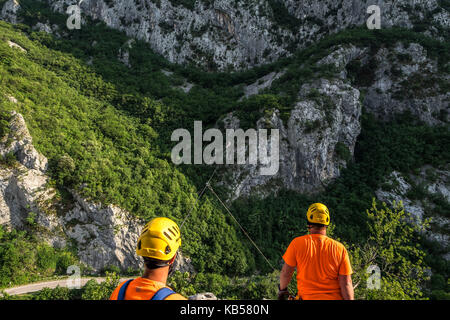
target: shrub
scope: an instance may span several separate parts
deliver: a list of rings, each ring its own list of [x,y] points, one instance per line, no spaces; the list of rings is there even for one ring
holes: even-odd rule
[[[335,151],[338,157],[343,160],[347,162],[351,159],[351,153],[348,147],[344,143],[340,142],[338,142],[335,147]]]
[[[94,280],[89,280],[87,284],[82,288],[82,292],[81,297],[84,300],[108,300],[115,288],[119,285],[119,281],[120,277],[115,273],[111,273],[107,272],[106,275],[106,279],[104,282],[98,283]]]

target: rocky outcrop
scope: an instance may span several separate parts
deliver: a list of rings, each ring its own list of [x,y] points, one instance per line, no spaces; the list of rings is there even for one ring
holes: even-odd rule
[[[47,187],[48,178],[45,174],[48,164],[46,158],[36,151],[32,143],[32,139],[22,116],[16,112],[12,112],[10,122],[10,132],[0,140],[0,158],[5,158],[11,155],[19,161],[10,166],[0,164],[0,224],[22,229],[35,223],[46,229],[54,229],[55,234],[59,234],[57,217],[53,213],[57,211],[50,201],[55,195],[55,190]],[[48,238],[45,232],[45,239],[53,243],[61,242],[61,238],[57,236]]]
[[[17,49],[21,51],[22,52],[26,53],[28,51],[16,43],[9,40],[7,42],[10,48]]]
[[[335,80],[318,79],[310,81],[302,86],[295,107],[290,112],[289,118],[282,119],[276,110],[255,124],[254,128],[275,128],[280,130],[280,165],[278,174],[271,176],[260,176],[258,166],[233,167],[230,173],[233,183],[233,199],[242,195],[247,195],[256,188],[258,193],[263,196],[281,187],[302,192],[315,192],[338,176],[341,170],[352,157],[356,140],[360,132],[359,118],[362,106],[379,118],[386,121],[392,120],[395,116],[407,111],[416,118],[430,125],[441,124],[450,121],[450,93],[445,90],[450,80],[448,74],[439,70],[438,61],[430,55],[424,47],[416,43],[395,43],[389,47],[382,47],[376,50],[349,44],[337,46],[331,49],[331,53],[317,61],[318,66],[331,65],[335,71]],[[244,88],[245,97],[260,93],[261,89],[269,88],[276,78],[283,75],[272,72],[255,83]],[[240,122],[232,113],[225,117],[225,128],[239,128]]]
[[[132,47],[134,43],[134,41],[132,40],[128,40],[123,47],[119,49],[118,58],[118,60],[125,64],[127,67],[131,67],[131,65],[129,59],[129,51]]]
[[[256,125],[258,129],[266,128],[279,130],[279,172],[274,175],[260,175],[260,164],[254,165],[237,166],[230,170],[234,187],[232,199],[243,195],[248,195],[252,190],[257,189],[259,194],[264,195],[271,193],[282,187],[302,192],[313,192],[321,189],[326,183],[339,176],[341,170],[352,157],[356,140],[360,132],[360,123],[361,107],[359,99],[359,91],[340,80],[329,80],[321,79],[303,86],[299,94],[299,101],[291,112],[287,122],[283,122],[277,110],[272,110],[270,115],[260,119]],[[239,120],[231,114],[224,121],[226,128],[234,128],[239,127]]]
[[[211,68],[240,68],[251,65],[274,60],[283,54],[287,53],[286,49],[278,45],[274,37],[269,31],[272,24],[269,18],[262,15],[266,6],[265,1],[260,0],[253,4],[251,9],[242,1],[234,2],[219,0],[211,4],[197,0],[192,8],[174,4],[168,0],[152,1],[132,0],[120,1],[86,0],[81,3],[82,12],[95,19],[104,21],[110,27],[124,31],[129,36],[150,42],[152,48],[172,62],[179,63],[193,62]],[[50,1],[53,9],[62,13],[73,3],[65,0],[57,1]]]
[[[333,30],[346,28],[353,25],[365,25],[369,14],[365,14],[370,5],[378,5],[381,10],[381,28],[387,28],[397,26],[407,28],[413,27],[415,20],[423,20],[426,14],[433,12],[431,21],[445,26],[449,25],[449,16],[447,11],[439,9],[439,1],[429,0],[401,1],[375,0],[345,0],[341,1],[325,0],[316,1],[312,0],[305,0],[300,2],[295,0],[282,0],[291,14],[298,18],[308,20],[307,17],[314,17],[321,20],[323,29],[329,28]],[[308,34],[307,25],[300,28],[300,32]]]
[[[406,46],[398,42],[393,49],[382,48],[375,54],[376,66],[373,83],[366,87],[366,94],[364,100],[364,105],[368,111],[373,113],[383,120],[391,120],[394,115],[407,111],[417,118],[431,125],[450,120],[450,93],[447,89],[450,79],[448,73],[439,73],[437,61],[428,57],[426,49],[417,43],[411,43]]]
[[[435,204],[430,197],[437,196],[450,203],[450,168],[441,169],[437,169],[430,166],[423,166],[417,175],[410,175],[406,177],[395,171],[391,173],[383,187],[376,191],[376,195],[379,200],[389,203],[402,201],[406,212],[410,213],[415,223],[421,223],[426,219],[430,219],[430,229],[425,231],[424,234],[429,240],[437,241],[438,245],[442,247],[444,252],[443,256],[447,261],[450,260],[450,238],[447,231],[450,225],[450,218],[434,212]],[[412,183],[422,188],[420,200],[411,200],[408,194],[413,188]]]
[[[48,166],[46,158],[37,152],[32,143],[32,138],[27,128],[23,116],[13,111],[10,121],[10,133],[0,140],[0,156],[4,157],[7,153],[14,153],[17,157],[19,162],[28,169],[38,170],[42,172],[46,171]]]
[[[323,58],[316,64],[320,66],[325,65],[331,65],[335,67],[339,72],[338,76],[342,79],[347,79],[348,73],[346,68],[349,63],[357,59],[364,59],[369,50],[366,48],[359,48],[354,45],[342,45],[335,48],[331,54]]]
[[[378,200],[386,202],[391,204],[395,201],[397,203],[402,202],[405,209],[408,213],[410,213],[414,221],[418,222],[422,222],[424,218],[424,210],[422,206],[419,201],[410,200],[406,197],[407,193],[411,188],[410,184],[406,182],[405,178],[401,176],[400,172],[393,171],[389,178],[389,184],[393,186],[393,190],[387,191],[380,189],[376,191],[376,195]]]
[[[20,8],[20,3],[16,0],[8,0],[3,6],[0,13],[0,20],[3,20],[14,24],[18,22],[17,12],[18,12]]]
[[[107,206],[89,201],[72,192],[72,199],[61,200],[58,191],[48,185],[49,179],[46,174],[47,166],[47,159],[33,148],[32,140],[24,120],[20,114],[13,112],[10,121],[10,133],[1,140],[0,147],[0,158],[12,153],[18,161],[9,166],[0,164],[0,224],[17,229],[32,229],[40,238],[56,247],[65,247],[69,242],[76,245],[80,261],[96,272],[113,265],[117,266],[124,270],[130,268],[136,270],[142,268],[142,260],[135,254],[135,247],[142,228],[145,223],[119,207],[112,205]],[[195,272],[190,259],[181,254],[174,269],[184,272]]]
[[[208,293],[200,293],[195,295],[189,296],[188,300],[218,300],[218,298],[212,293],[206,292]]]
[[[379,5],[382,11],[381,27],[385,28],[395,26],[410,28],[426,18],[430,19],[427,32],[440,37],[439,27],[450,27],[449,12],[440,7],[438,0],[416,0],[413,5],[409,0],[390,1],[372,0],[355,1],[351,0],[336,1],[330,0],[310,0],[306,1],[284,0],[260,0],[249,3],[243,0],[235,1],[226,0],[204,1],[192,1],[191,5],[168,0],[149,1],[137,0],[84,0],[81,4],[82,12],[94,19],[101,20],[113,28],[125,31],[129,35],[149,42],[154,50],[173,62],[178,63],[194,62],[209,68],[244,68],[274,61],[283,56],[290,55],[295,49],[304,47],[324,36],[357,25],[364,25],[368,17],[367,8],[371,5]],[[70,0],[48,0],[54,10],[65,13],[66,7],[74,3]],[[281,17],[277,6],[286,9]]]
[[[48,21],[44,22],[46,23],[37,22],[32,28],[32,30],[40,32],[43,32],[54,35],[55,37],[60,38],[61,36],[60,32],[59,34],[60,29],[58,25],[54,24],[53,25]],[[66,31],[61,34],[66,35],[67,35]]]
[[[431,125],[439,124],[450,121],[450,94],[447,89],[450,82],[449,74],[439,69],[437,58],[432,58],[425,48],[417,43],[411,43],[405,44],[398,42],[389,47],[382,47],[375,51],[351,45],[341,45],[334,48],[332,53],[319,61],[317,65],[333,65],[337,70],[337,76],[344,80],[350,80],[353,86],[364,93],[362,103],[367,111],[386,121],[392,120],[396,115],[408,112],[415,118]]]
[[[176,270],[182,272],[182,273],[187,272],[190,274],[192,274],[196,272],[192,264],[192,260],[188,257],[186,256],[180,251],[177,256],[174,262],[174,270]]]
[[[139,269],[141,265],[141,259],[134,253],[137,240],[144,223],[131,216],[129,213],[115,206],[111,205],[105,207],[100,204],[91,203],[74,194],[74,208],[65,214],[61,221],[64,227],[66,235],[77,243],[78,253],[80,260],[95,270],[100,270],[106,266],[111,265],[115,265],[124,268],[130,267],[135,269]]]
[[[268,88],[272,85],[273,81],[274,81],[282,76],[285,72],[283,71],[281,72],[272,72],[260,78],[254,83],[244,87],[244,96],[247,97],[260,93],[263,89]]]

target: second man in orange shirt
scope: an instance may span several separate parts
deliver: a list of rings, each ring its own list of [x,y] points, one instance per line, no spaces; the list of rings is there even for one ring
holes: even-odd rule
[[[293,273],[297,268],[297,287],[298,291],[296,299],[307,300],[353,300],[354,296],[351,276],[352,270],[348,254],[346,248],[339,242],[327,237],[326,232],[328,226],[330,222],[330,216],[328,208],[324,205],[319,203],[315,203],[310,206],[307,212],[307,223],[309,234],[307,235],[295,238],[290,244],[283,256],[284,264],[280,276],[279,292],[278,297],[281,301],[289,296],[287,287],[292,277]]]

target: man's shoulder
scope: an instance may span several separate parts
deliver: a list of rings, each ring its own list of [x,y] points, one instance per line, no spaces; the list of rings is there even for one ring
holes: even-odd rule
[[[345,246],[340,241],[327,237],[328,241],[330,241],[331,244],[335,247],[341,250],[346,250]]]
[[[299,236],[293,239],[293,242],[299,242],[307,240],[310,238],[310,235],[306,234],[308,235],[305,235]]]
[[[110,300],[117,300],[119,291],[120,291],[120,288],[128,281],[130,280],[125,280],[121,282],[120,282],[118,286],[115,288],[110,297]]]
[[[297,247],[300,246],[305,243],[308,239],[308,235],[302,235],[304,236],[300,236],[296,237],[292,240],[290,245],[293,246]]]
[[[176,293],[175,293],[173,294],[172,294],[165,298],[165,300],[186,300],[188,299],[180,294]]]

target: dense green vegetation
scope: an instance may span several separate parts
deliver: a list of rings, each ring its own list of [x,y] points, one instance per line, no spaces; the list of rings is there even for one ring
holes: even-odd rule
[[[429,127],[423,124],[411,125],[412,118],[406,115],[394,122],[388,124],[376,121],[371,115],[365,114],[362,119],[362,132],[356,147],[356,158],[342,174],[340,178],[328,185],[325,192],[319,195],[308,196],[286,191],[266,198],[262,200],[256,197],[248,199],[238,199],[233,204],[233,211],[237,213],[241,222],[251,230],[251,235],[266,251],[276,261],[284,247],[299,231],[306,232],[304,218],[304,214],[311,203],[318,201],[325,203],[333,209],[333,221],[336,226],[335,234],[350,243],[361,243],[367,238],[366,217],[361,214],[372,200],[375,191],[384,181],[385,177],[395,170],[400,172],[407,173],[427,163],[439,167],[446,164],[450,156],[450,151],[447,147],[450,143],[450,135],[447,129],[439,127]],[[259,264],[263,266],[263,260],[258,258]]]
[[[130,49],[124,34],[107,28],[104,24],[91,22],[59,39],[45,33],[33,32],[29,25],[48,19],[63,26],[65,22],[64,16],[52,13],[40,1],[22,1],[25,9],[22,14],[26,24],[13,26],[0,21],[0,92],[16,97],[20,103],[14,104],[0,94],[1,110],[16,110],[24,115],[36,148],[48,158],[52,182],[66,198],[66,187],[75,188],[86,197],[106,203],[114,203],[145,219],[165,215],[181,223],[193,206],[197,191],[211,174],[212,168],[199,166],[175,167],[170,163],[170,134],[174,128],[192,128],[194,120],[202,120],[204,125],[211,126],[227,112],[236,109],[244,127],[251,127],[266,110],[277,108],[286,116],[292,107],[301,85],[315,77],[332,77],[336,71],[329,66],[318,67],[313,63],[330,53],[331,48],[338,44],[351,44],[376,48],[393,45],[396,41],[417,42],[424,46],[431,57],[437,58],[442,72],[447,72],[450,50],[448,42],[440,42],[407,30],[395,29],[372,32],[362,29],[351,29],[329,37],[287,59],[245,71],[229,73],[207,73],[193,66],[173,65],[151,51],[148,44],[135,40]],[[286,191],[261,199],[254,197],[239,199],[232,204],[231,209],[275,266],[279,267],[280,257],[292,238],[305,233],[304,213],[311,202],[321,201],[331,208],[335,236],[354,247],[354,259],[363,261],[356,248],[375,240],[370,238],[370,215],[363,214],[372,202],[374,191],[382,185],[386,176],[393,170],[407,174],[428,163],[438,168],[450,161],[450,135],[447,127],[430,127],[416,122],[406,113],[388,125],[377,121],[365,113],[362,119],[362,132],[357,144],[355,159],[342,174],[319,195],[302,195]],[[277,274],[265,275],[270,269],[216,200],[207,194],[193,211],[183,230],[183,251],[191,257],[199,274],[190,278],[177,274],[172,285],[186,295],[201,291],[212,291],[222,297],[273,298]],[[430,285],[435,297],[445,296],[449,265],[444,261],[430,258],[436,246],[424,244],[427,255],[424,260],[438,273]],[[284,68],[286,72],[266,93],[238,102],[243,93],[242,87],[266,74]],[[405,285],[397,283],[397,288],[374,297],[418,297],[417,283],[411,284],[406,281],[407,276],[401,270],[390,275],[390,279],[401,275]],[[349,70],[352,76],[361,83],[369,83],[371,78],[361,78],[368,70],[354,64]],[[116,59],[120,49],[129,49],[131,69]],[[5,272],[5,278],[20,283],[32,280],[33,271],[29,278]],[[7,134],[6,115],[0,113],[0,133]],[[27,49],[27,54],[8,47],[8,39]],[[193,82],[194,86],[188,94],[178,88],[185,81]],[[63,289],[58,289],[65,298],[82,297],[79,291],[74,297]],[[405,236],[406,241],[417,242],[417,235],[412,233]],[[110,290],[114,285],[99,289],[92,284],[91,292]],[[93,293],[89,297],[106,298],[108,293]],[[251,278],[243,278],[257,270],[264,274]],[[408,256],[404,265],[418,261],[412,256]],[[344,160],[348,160],[348,154],[342,149],[338,151]],[[227,189],[218,187],[219,194],[225,197]],[[53,297],[48,291],[38,298]],[[13,243],[16,236],[10,236],[7,241]]]
[[[394,204],[392,209],[383,204],[380,210],[374,200],[371,210],[367,210],[369,232],[367,241],[362,245],[348,245],[354,271],[353,280],[356,286],[355,295],[356,299],[423,299],[421,285],[426,278],[422,261],[425,254],[420,248],[419,244],[411,245],[415,238],[414,233],[424,226],[413,227],[403,219],[408,217],[401,204]],[[190,274],[177,271],[169,279],[168,285],[181,294],[187,297],[200,292],[211,292],[221,299],[276,299],[279,276],[279,271],[247,277],[230,277],[218,274],[204,273]],[[23,298],[41,300],[57,300],[80,299],[105,300],[109,298],[111,294],[118,284],[118,277],[115,273],[111,274],[107,273],[107,280],[100,284],[91,279],[82,289],[70,290],[66,288],[46,289]],[[368,281],[367,267],[372,265],[380,266],[382,275],[380,288],[370,289],[365,285]],[[288,288],[292,294],[296,292],[296,284],[294,276]],[[442,279],[435,278],[435,282],[442,286]],[[15,298],[6,295],[3,299],[11,299]],[[445,297],[445,291],[439,293]],[[332,227],[329,233],[333,233]]]
[[[7,231],[0,225],[0,288],[8,287],[27,283],[60,274],[66,274],[67,267],[77,262],[76,255],[70,250],[55,249],[48,245],[42,243],[28,234],[24,231],[15,231],[17,230]]]
[[[301,21],[294,16],[290,14],[288,10],[282,1],[276,0],[268,0],[269,5],[272,10],[273,14],[273,19],[276,24],[285,28],[289,29],[293,32],[296,32]]]
[[[158,135],[150,126],[120,112],[108,101],[109,94],[114,91],[114,86],[104,81],[87,67],[71,56],[46,49],[36,41],[32,42],[1,21],[0,49],[2,61],[0,69],[2,91],[11,94],[22,102],[17,105],[8,101],[2,96],[2,106],[7,109],[15,109],[24,115],[38,150],[47,156],[55,186],[63,190],[71,185],[87,197],[107,203],[115,203],[146,219],[159,215],[169,216],[180,222],[194,202],[194,189],[185,177],[165,159],[156,142]],[[186,225],[185,235],[188,240],[184,246],[186,253],[198,256],[198,270],[226,270],[239,273],[247,271],[249,267],[247,261],[251,259],[246,248],[240,246],[234,229],[226,223],[224,214],[206,202],[194,213]],[[29,50],[27,54],[22,54],[10,49],[4,39],[10,39]],[[235,249],[221,255],[204,246],[205,242],[213,247],[227,247]],[[90,93],[80,94],[78,88],[89,88]],[[158,101],[148,99],[149,103],[163,107]],[[213,237],[220,232],[225,232],[223,237]]]

